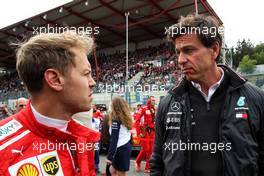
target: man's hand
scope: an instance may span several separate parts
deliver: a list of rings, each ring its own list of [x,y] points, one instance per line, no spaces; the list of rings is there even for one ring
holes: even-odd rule
[[[107,165],[111,165],[112,163],[112,161],[111,161],[107,159],[106,158],[106,163]]]

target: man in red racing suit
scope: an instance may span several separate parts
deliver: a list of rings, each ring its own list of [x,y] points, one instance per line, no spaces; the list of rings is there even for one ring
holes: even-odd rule
[[[154,134],[154,130],[155,106],[155,100],[153,96],[150,96],[148,100],[146,105],[136,111],[134,115],[135,122],[135,126],[137,133],[140,138],[141,142],[140,141],[141,146],[141,150],[136,159],[136,171],[139,172],[140,168],[141,160],[145,158],[146,160],[145,172],[149,172],[150,169],[149,162],[151,155],[153,146]]]
[[[94,143],[100,139],[100,134],[83,126],[73,120],[69,120],[67,129],[68,133],[59,130],[55,128],[49,127],[39,123],[34,117],[29,101],[27,107],[17,114],[9,117],[0,122],[0,155],[1,157],[0,176],[14,176],[27,172],[31,172],[37,175],[50,175],[79,176],[95,176],[94,159]]]
[[[26,108],[22,110],[18,113],[0,122],[0,176],[36,175],[41,176],[47,175],[68,176],[95,176],[94,157],[95,142],[99,141],[100,134],[83,126],[71,118],[77,113],[90,110],[93,98],[93,89],[96,84],[92,77],[92,68],[86,56],[94,49],[94,41],[90,36],[70,31],[66,31],[61,33],[40,33],[19,44],[16,52],[17,60],[16,67],[19,75],[31,96]]]

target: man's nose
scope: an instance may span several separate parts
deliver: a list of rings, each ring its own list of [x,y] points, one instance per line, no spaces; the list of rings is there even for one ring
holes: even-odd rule
[[[95,87],[96,83],[94,79],[92,77],[89,82],[89,86],[91,87]]]
[[[181,66],[182,65],[187,62],[187,58],[185,54],[180,53],[178,56],[178,62]]]

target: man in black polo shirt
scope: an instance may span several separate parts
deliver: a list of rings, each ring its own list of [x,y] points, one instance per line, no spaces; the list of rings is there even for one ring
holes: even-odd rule
[[[219,60],[222,43],[221,30],[214,18],[197,15],[190,15],[181,18],[179,22],[171,27],[169,31],[169,36],[175,44],[176,52],[178,56],[178,62],[184,77],[182,81],[170,91],[166,97],[162,99],[159,105],[156,117],[156,129],[154,147],[150,163],[152,176],[257,176],[264,175],[264,92],[250,84],[231,69],[223,65],[217,65],[216,61]]]

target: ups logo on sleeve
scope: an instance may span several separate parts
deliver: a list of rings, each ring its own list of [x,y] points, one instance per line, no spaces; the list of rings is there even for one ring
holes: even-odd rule
[[[42,166],[46,174],[47,173],[49,175],[56,175],[58,173],[59,169],[59,164],[57,160],[56,156],[48,156],[44,158],[41,161]]]

